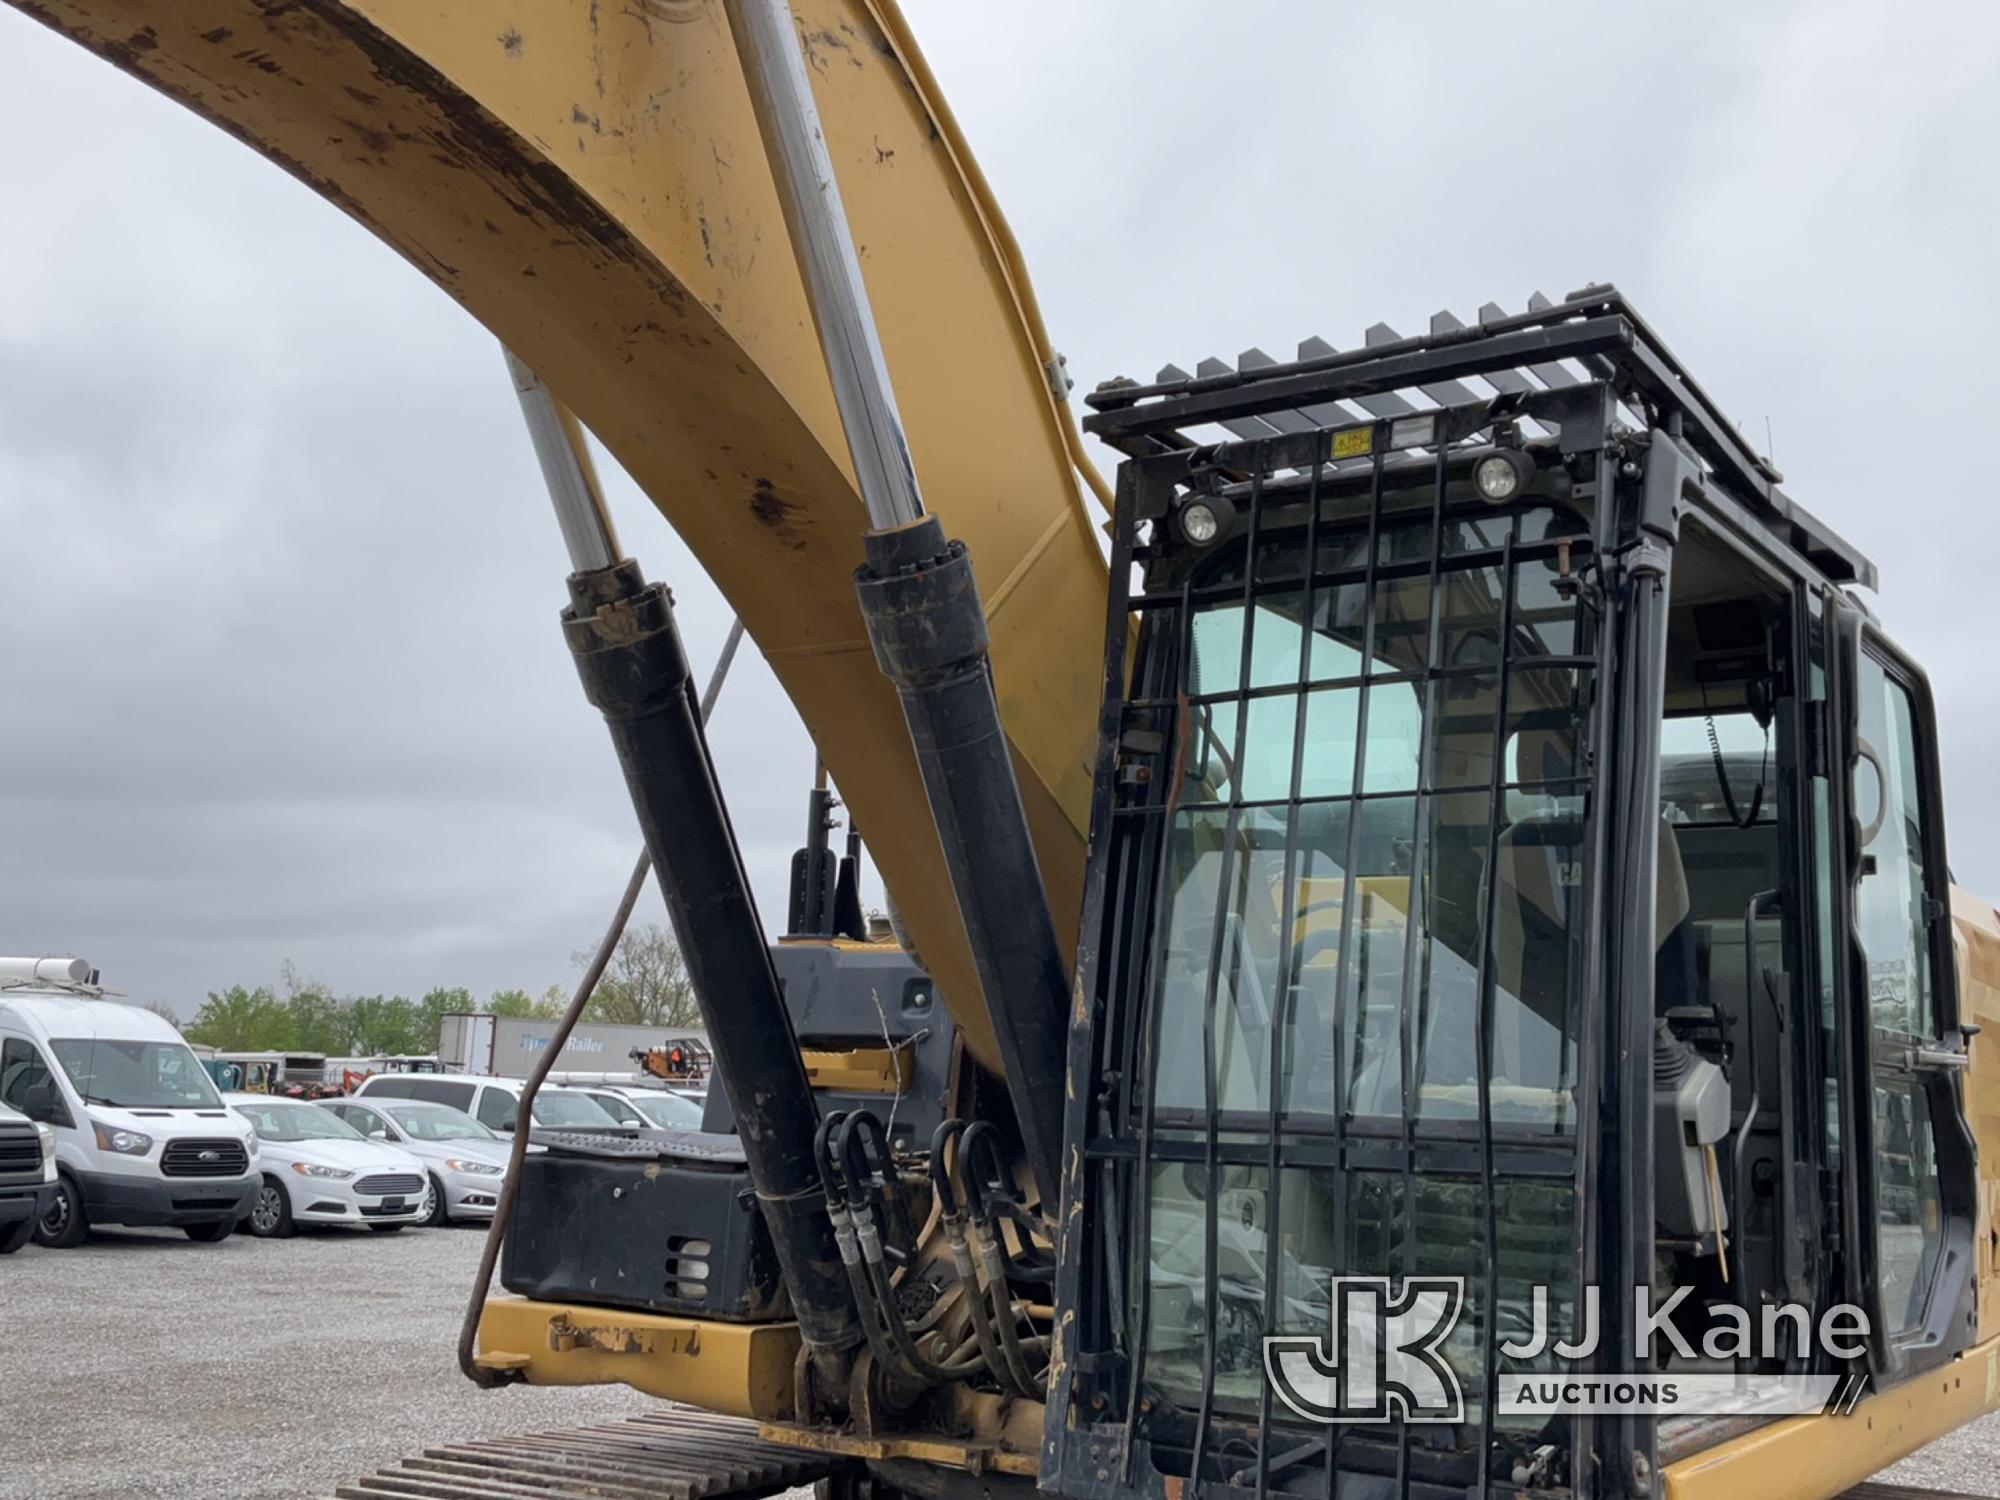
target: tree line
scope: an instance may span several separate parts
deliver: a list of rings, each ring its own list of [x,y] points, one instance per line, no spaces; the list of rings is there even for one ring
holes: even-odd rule
[[[434,987],[416,1000],[402,995],[336,995],[328,985],[302,976],[286,961],[277,985],[235,986],[209,993],[194,1017],[180,1028],[188,1040],[227,1051],[280,1051],[352,1056],[436,1052],[443,1016],[457,1012],[484,1012],[497,1017],[554,1020],[566,1012],[572,993],[554,984],[536,997],[521,989],[496,990],[482,1002],[466,987]],[[701,1024],[686,965],[671,932],[656,924],[628,928],[586,1008],[583,1019],[606,1024],[679,1027]],[[577,951],[571,961],[581,969],[593,955]]]

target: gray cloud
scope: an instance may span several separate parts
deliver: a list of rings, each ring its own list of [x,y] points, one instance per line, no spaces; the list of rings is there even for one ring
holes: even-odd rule
[[[437,983],[538,988],[570,976],[569,951],[594,939],[636,843],[614,762],[556,635],[562,555],[494,345],[460,309],[333,208],[226,137],[10,11],[0,13],[0,149],[13,231],[0,239],[0,516],[0,811],[9,868],[0,951],[78,950],[139,997],[191,1010],[208,987],[271,976],[285,956],[342,990],[415,992]],[[1024,244],[1052,328],[1081,384],[1258,345],[1281,356],[1308,333],[1351,344],[1376,319],[1415,328],[1433,311],[1617,279],[1761,446],[1767,418],[1790,491],[1878,559],[1889,631],[1930,667],[1942,708],[1955,866],[1973,888],[2000,896],[1999,804],[1981,772],[2000,723],[1982,620],[1987,479],[1956,453],[1979,448],[2000,299],[1990,274],[2000,103],[2000,20],[1985,7],[1711,6],[1612,17],[1594,5],[1356,10],[1283,4],[1017,7],[1006,27],[946,0],[910,0],[911,19]],[[772,676],[746,652],[714,725],[719,760],[767,920],[778,919],[812,751]],[[648,504],[606,465],[627,545],[676,589],[696,660],[717,649],[728,612]]]

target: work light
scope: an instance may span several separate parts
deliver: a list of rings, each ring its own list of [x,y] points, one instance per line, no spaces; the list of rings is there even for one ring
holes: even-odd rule
[[[1533,462],[1525,453],[1514,449],[1499,449],[1479,459],[1473,469],[1474,485],[1482,499],[1497,504],[1512,500],[1524,491],[1533,474]]]
[[[1199,501],[1188,503],[1180,512],[1178,520],[1181,531],[1186,540],[1197,546],[1205,545],[1214,540],[1220,531],[1219,517],[1211,506]]]

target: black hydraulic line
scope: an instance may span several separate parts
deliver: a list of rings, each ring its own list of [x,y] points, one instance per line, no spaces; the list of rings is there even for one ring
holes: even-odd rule
[[[872,1110],[860,1109],[845,1116],[837,1132],[839,1161],[850,1187],[850,1206],[859,1207],[863,1204],[862,1188],[871,1188],[882,1209],[882,1243],[888,1257],[913,1262],[918,1248],[916,1230],[904,1201],[887,1131]]]
[[[1034,1255],[1033,1236],[1047,1234],[1047,1224],[1028,1211],[1020,1202],[1000,1146],[999,1128],[990,1121],[979,1119],[966,1128],[958,1159],[963,1175],[962,1185],[970,1221],[984,1228],[996,1246],[1008,1279],[1042,1283],[1053,1281],[1054,1261],[1018,1258],[1007,1246],[997,1223],[1003,1215],[1015,1223],[1020,1234],[1023,1258]],[[986,1170],[980,1170],[982,1156]]]
[[[889,1338],[882,1309],[878,1304],[860,1253],[856,1211],[850,1207],[848,1190],[833,1136],[847,1116],[838,1110],[825,1117],[815,1132],[813,1147],[815,1163],[821,1175],[828,1217],[834,1233],[839,1257],[860,1314],[865,1339],[879,1366],[898,1382],[919,1389],[925,1382],[920,1373],[903,1359]]]
[[[906,525],[864,533],[865,563],[856,573],[859,598],[878,664],[898,690],[950,878],[998,1046],[1026,1157],[1046,1213],[1053,1214],[1058,1197],[1067,1050],[1067,978],[994,692],[986,620],[966,549],[946,537],[936,517],[924,516]]]
[[[867,1161],[870,1136],[886,1153],[880,1158],[892,1172],[894,1163],[886,1156],[887,1135],[871,1111],[829,1115],[816,1134],[814,1150],[824,1179],[842,1261],[862,1310],[870,1346],[882,1368],[913,1389],[956,1380],[977,1372],[982,1362],[978,1356],[936,1362],[924,1356],[902,1315],[870,1201],[873,1170]],[[895,1192],[893,1181],[878,1185],[879,1196]]]
[[[842,1271],[813,1146],[819,1116],[712,765],[667,589],[647,583],[629,558],[606,568],[571,574],[563,627],[588,699],[603,712],[696,994],[719,1075],[736,1105],[736,1126],[751,1179],[805,1343],[824,1365],[862,1339],[855,1300]]]
[[[1017,1384],[1003,1354],[966,1235],[967,1218],[963,1206],[964,1198],[954,1183],[947,1152],[966,1128],[964,1120],[949,1118],[941,1122],[932,1136],[929,1170],[954,1269],[964,1291],[965,1302],[981,1358],[1000,1389],[1031,1397],[1034,1392]]]
[[[1029,1360],[1041,1341],[1019,1339],[1018,1320],[1000,1237],[979,1170],[981,1147],[994,1166],[994,1181],[1004,1184],[1004,1169],[997,1146],[998,1128],[989,1120],[977,1120],[967,1127],[960,1144],[973,1261],[985,1284],[1003,1358],[1015,1384],[1036,1395],[1045,1390]]]

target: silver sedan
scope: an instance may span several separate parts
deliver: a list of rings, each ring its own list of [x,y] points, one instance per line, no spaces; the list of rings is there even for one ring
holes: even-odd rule
[[[435,1226],[458,1220],[490,1220],[494,1214],[509,1155],[510,1142],[468,1114],[445,1105],[411,1100],[382,1098],[320,1100],[320,1107],[331,1111],[368,1138],[393,1144],[422,1161],[428,1176],[422,1222]]]

